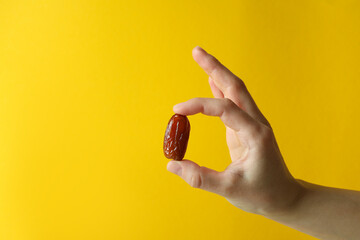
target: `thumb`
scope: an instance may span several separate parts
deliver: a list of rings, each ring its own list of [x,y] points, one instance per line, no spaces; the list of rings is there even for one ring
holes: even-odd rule
[[[225,180],[226,180],[224,172],[218,172],[214,170],[201,166],[193,162],[188,160],[177,161],[171,160],[167,166],[167,170],[179,176],[184,180],[191,186],[195,188],[199,188],[208,191],[224,196],[226,188]]]

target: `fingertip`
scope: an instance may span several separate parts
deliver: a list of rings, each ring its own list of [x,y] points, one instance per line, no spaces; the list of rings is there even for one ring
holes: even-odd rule
[[[176,113],[181,113],[178,111],[180,111],[182,103],[180,103],[173,106],[173,111]]]
[[[207,54],[207,53],[204,49],[199,46],[195,46],[197,47],[193,48],[192,53],[194,60],[197,61],[197,60],[200,55]]]
[[[195,46],[193,49],[193,52],[197,51],[201,51],[205,52],[205,50],[199,46]]]
[[[168,171],[173,173],[181,177],[182,172],[182,168],[180,163],[179,161],[171,160],[167,165],[167,169]]]

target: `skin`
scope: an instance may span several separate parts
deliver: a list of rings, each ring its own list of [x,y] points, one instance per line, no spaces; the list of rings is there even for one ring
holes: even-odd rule
[[[294,178],[287,168],[278,146],[271,126],[259,109],[247,89],[243,81],[224,66],[214,57],[199,47],[195,47],[192,53],[194,59],[209,76],[209,84],[215,98],[194,98],[173,107],[175,113],[186,115],[201,114],[220,117],[226,128],[226,138],[232,162],[224,171],[220,172],[201,166],[189,160],[177,161],[170,161],[167,166],[167,170],[183,178],[190,186],[208,191],[223,196],[233,205],[247,212],[261,215],[268,218],[318,238],[334,240],[341,239],[360,239],[360,192],[316,185]]]

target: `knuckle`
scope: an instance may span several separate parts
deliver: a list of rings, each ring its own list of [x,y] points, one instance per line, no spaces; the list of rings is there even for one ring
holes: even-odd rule
[[[258,144],[263,145],[273,141],[274,136],[273,131],[271,128],[261,123],[257,123],[253,125],[250,132],[251,137],[255,143],[256,142]]]
[[[238,191],[237,189],[242,177],[243,177],[241,173],[239,172],[234,171],[230,171],[229,173],[228,171],[227,177],[226,175],[227,180],[223,187],[224,194],[227,196],[231,196],[235,194],[234,193]]]
[[[236,184],[240,181],[238,180],[241,179],[241,174],[236,172],[232,172],[229,176],[229,186],[233,186],[238,185]]]
[[[239,86],[239,87],[245,91],[247,91],[247,89],[246,85],[244,81],[237,77],[237,82]]]
[[[262,124],[258,123],[257,123],[252,126],[252,130],[253,136],[257,138],[257,137],[261,136],[263,131],[264,131],[263,128]]]
[[[272,140],[273,142],[273,135],[274,137],[272,129],[266,126],[262,126],[261,130],[258,135],[258,139],[261,144],[267,144],[271,142]]]
[[[233,85],[232,85],[230,90],[234,92],[232,93],[237,93],[247,91],[246,85],[245,84],[240,78],[236,77],[236,82],[235,80]]]
[[[205,59],[205,60],[210,67],[210,75],[212,75],[218,68],[220,61],[219,63],[218,59],[211,55],[209,53],[206,58]]]
[[[246,88],[246,84],[245,86],[244,80],[243,82],[240,78],[236,77],[236,82],[235,86],[239,89],[241,90],[245,90]]]
[[[202,178],[200,174],[198,173],[194,173],[190,178],[190,179],[189,183],[191,187],[196,188],[201,188],[202,184]]]

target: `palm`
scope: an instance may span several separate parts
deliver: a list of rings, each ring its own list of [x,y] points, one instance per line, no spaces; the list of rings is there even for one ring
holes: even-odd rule
[[[245,160],[244,158],[246,155],[248,148],[245,143],[244,139],[241,139],[241,138],[237,132],[232,129],[228,127],[226,127],[226,139],[230,154],[230,155],[232,162],[234,162],[238,161]]]

